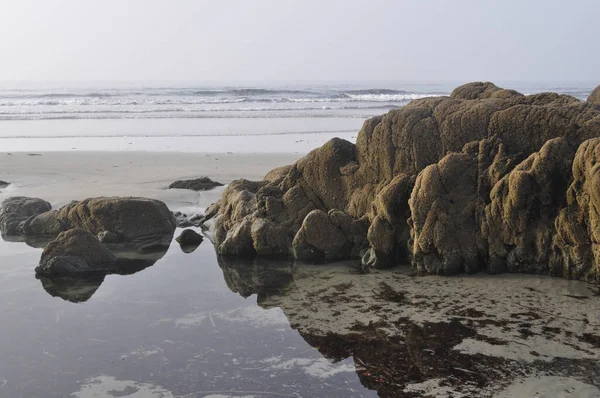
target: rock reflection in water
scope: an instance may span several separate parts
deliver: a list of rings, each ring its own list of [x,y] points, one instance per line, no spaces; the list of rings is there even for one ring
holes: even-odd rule
[[[435,277],[414,277],[400,270],[380,271],[360,276],[347,265],[313,266],[283,261],[277,262],[228,260],[221,258],[219,262],[229,289],[245,297],[256,293],[258,305],[266,309],[279,307],[304,340],[333,363],[353,357],[357,375],[363,385],[385,397],[457,396],[489,397],[517,381],[549,375],[555,375],[597,386],[600,373],[600,324],[596,315],[600,309],[600,299],[585,284],[542,277],[504,275],[494,276],[484,275],[453,278]]]
[[[66,301],[76,303],[80,303],[88,301],[98,289],[104,280],[105,274],[96,275],[76,278],[68,277],[63,277],[49,278],[41,277],[39,278],[45,291],[53,297],[59,297]]]
[[[219,265],[223,272],[224,279],[228,287],[232,292],[237,293],[246,298],[254,294],[258,295],[257,300],[259,305],[268,297],[274,294],[281,293],[294,279],[293,274],[294,268],[292,260],[288,258],[274,259],[258,258],[251,260],[233,257],[219,256],[217,258]]]
[[[112,274],[125,275],[130,275],[141,271],[153,265],[167,253],[168,247],[163,246],[155,248],[152,250],[140,250],[129,245],[119,244],[106,245],[118,258],[114,271],[108,273],[100,272],[96,272],[92,274],[73,277],[38,277],[42,283],[44,290],[53,297],[59,297],[67,301],[77,303],[88,301],[102,284],[106,275]]]

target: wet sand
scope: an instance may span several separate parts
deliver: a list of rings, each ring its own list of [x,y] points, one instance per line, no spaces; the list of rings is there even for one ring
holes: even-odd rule
[[[204,207],[218,199],[222,189],[201,193],[183,190],[167,190],[168,185],[175,180],[206,176],[226,184],[235,179],[242,178],[254,180],[261,179],[266,173],[274,168],[295,162],[303,154],[264,154],[143,152],[80,152],[0,153],[0,179],[13,183],[4,189],[0,189],[0,201],[10,196],[21,196],[38,197],[48,201],[56,208],[71,201],[97,196],[138,196],[154,198],[165,201],[172,210],[198,205]]]

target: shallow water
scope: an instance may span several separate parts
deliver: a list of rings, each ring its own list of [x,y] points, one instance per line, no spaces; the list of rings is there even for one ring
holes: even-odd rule
[[[50,295],[34,277],[33,271],[41,251],[19,243],[0,243],[3,260],[0,282],[0,322],[4,325],[0,331],[0,397],[111,397],[115,396],[150,397],[202,397],[214,394],[229,396],[375,396],[362,387],[356,375],[352,358],[333,364],[326,360],[291,327],[281,310],[259,308],[253,295],[246,299],[234,293],[227,287],[210,243],[205,242],[192,254],[184,254],[175,242],[166,255],[152,266],[133,275],[107,275],[102,282],[91,282],[87,289],[78,286],[76,291],[64,286]],[[83,300],[92,292],[90,299],[77,303],[65,300]]]
[[[316,397],[438,397],[513,396],[540,392],[564,397],[597,396],[600,346],[600,299],[596,287],[582,283],[544,277],[515,275],[415,278],[404,268],[360,276],[349,263],[317,266],[281,261],[251,261],[218,259],[209,241],[190,254],[183,253],[176,242],[155,264],[132,275],[108,275],[102,279],[63,284],[37,281],[33,271],[42,251],[20,243],[1,242],[0,295],[0,397],[90,397]]]

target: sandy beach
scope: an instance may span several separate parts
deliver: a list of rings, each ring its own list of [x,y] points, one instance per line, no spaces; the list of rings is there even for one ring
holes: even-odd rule
[[[0,154],[0,179],[12,183],[5,189],[0,190],[0,201],[11,196],[21,196],[38,197],[48,201],[56,208],[71,201],[100,196],[138,196],[158,199],[164,201],[173,210],[180,210],[190,207],[204,208],[219,198],[223,188],[201,193],[187,190],[166,190],[170,183],[176,180],[206,176],[225,184],[239,178],[254,180],[261,179],[266,173],[274,168],[295,162],[303,154],[268,154],[202,153],[120,152],[74,152],[42,152],[34,154],[21,152]]]

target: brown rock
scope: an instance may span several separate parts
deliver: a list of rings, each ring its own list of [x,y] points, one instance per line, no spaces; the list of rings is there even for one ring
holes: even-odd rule
[[[600,136],[600,108],[595,106],[596,90],[586,103],[568,95],[545,93],[525,96],[513,90],[506,90],[489,83],[468,83],[457,88],[447,97],[434,97],[415,100],[404,107],[366,121],[358,135],[357,145],[335,138],[293,164],[270,172],[262,182],[235,181],[225,191],[221,200],[206,212],[217,251],[222,254],[255,256],[292,254],[301,259],[323,261],[362,256],[365,267],[386,267],[402,261],[410,261],[418,272],[446,274],[481,270],[549,273],[587,279],[584,262],[598,263],[594,256],[594,238],[587,222],[594,207],[593,165],[586,165],[581,178],[570,172],[573,153],[584,141]],[[565,200],[566,187],[572,183],[568,196],[579,199]],[[348,225],[357,225],[356,229],[348,235]]]
[[[186,180],[178,180],[174,182],[169,185],[169,189],[185,189],[197,191],[207,191],[219,186],[223,186],[223,184],[219,182],[213,180],[207,177],[199,177],[201,178]]]
[[[111,270],[116,265],[117,257],[113,254],[93,235],[89,232],[81,229],[73,229],[60,233],[56,239],[48,244],[44,250],[40,260],[40,264],[36,269],[36,274],[47,276],[61,276],[92,272],[107,271]]]
[[[9,236],[22,235],[24,223],[30,218],[41,214],[51,210],[51,204],[41,199],[24,197],[10,197],[3,201],[0,207],[0,231],[3,236]]]

